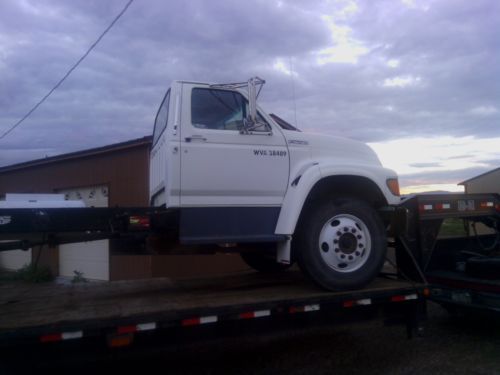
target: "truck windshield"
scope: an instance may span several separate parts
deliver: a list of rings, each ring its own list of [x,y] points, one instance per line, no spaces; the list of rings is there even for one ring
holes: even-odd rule
[[[160,136],[166,128],[168,119],[169,105],[170,89],[166,94],[163,100],[159,109],[155,120],[153,140],[153,146],[157,142]]]

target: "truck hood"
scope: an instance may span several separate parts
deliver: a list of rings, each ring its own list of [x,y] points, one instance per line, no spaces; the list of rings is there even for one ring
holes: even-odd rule
[[[329,136],[321,134],[307,133],[303,132],[285,131],[285,134],[289,147],[309,147],[312,158],[318,160],[324,158],[335,158],[338,162],[343,161],[347,164],[360,164],[381,166],[382,165],[376,153],[367,145],[361,142],[341,137]]]

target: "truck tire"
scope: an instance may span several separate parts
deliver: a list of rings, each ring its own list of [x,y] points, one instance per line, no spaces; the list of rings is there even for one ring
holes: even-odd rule
[[[384,262],[387,248],[386,232],[382,221],[375,209],[363,201],[353,198],[344,198],[321,204],[317,204],[310,208],[300,223],[300,229],[294,251],[299,266],[306,275],[323,288],[330,290],[344,290],[361,288],[374,279],[378,274]]]
[[[292,264],[284,264],[276,262],[276,253],[267,251],[247,251],[239,253],[241,257],[246,264],[255,270],[262,273],[273,273],[285,271],[286,269],[290,268]]]

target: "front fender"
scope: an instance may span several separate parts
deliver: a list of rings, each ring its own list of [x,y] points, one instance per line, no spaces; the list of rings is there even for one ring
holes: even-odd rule
[[[291,235],[293,234],[305,202],[309,194],[315,185],[323,178],[334,176],[345,176],[362,177],[368,179],[377,185],[389,204],[395,204],[399,202],[399,197],[393,196],[386,185],[387,178],[396,178],[397,176],[394,171],[377,166],[341,165],[327,165],[319,163],[314,163],[299,176],[292,176],[291,183],[287,190],[282,206],[275,231],[276,234]]]

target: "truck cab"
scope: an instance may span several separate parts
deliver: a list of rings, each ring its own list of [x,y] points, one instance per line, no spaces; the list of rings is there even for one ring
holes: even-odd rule
[[[341,278],[333,283],[342,287],[342,278],[350,286],[360,284],[352,281],[353,275],[369,266],[372,275],[377,272],[385,255],[385,227],[378,211],[399,201],[397,175],[393,171],[383,168],[376,154],[365,144],[348,139],[301,132],[274,115],[269,115],[256,104],[258,90],[265,82],[257,77],[246,82],[234,84],[212,84],[184,81],[174,81],[164,97],[156,117],[150,161],[150,199],[153,206],[180,211],[179,240],[181,244],[239,244],[248,249],[248,244],[254,245],[251,256],[262,257],[263,249],[275,248],[276,256],[282,263],[290,263],[296,259],[303,268],[314,270],[315,275],[322,266],[324,274],[338,274]],[[329,282],[318,282],[329,289]],[[302,250],[312,247],[316,250]]]

